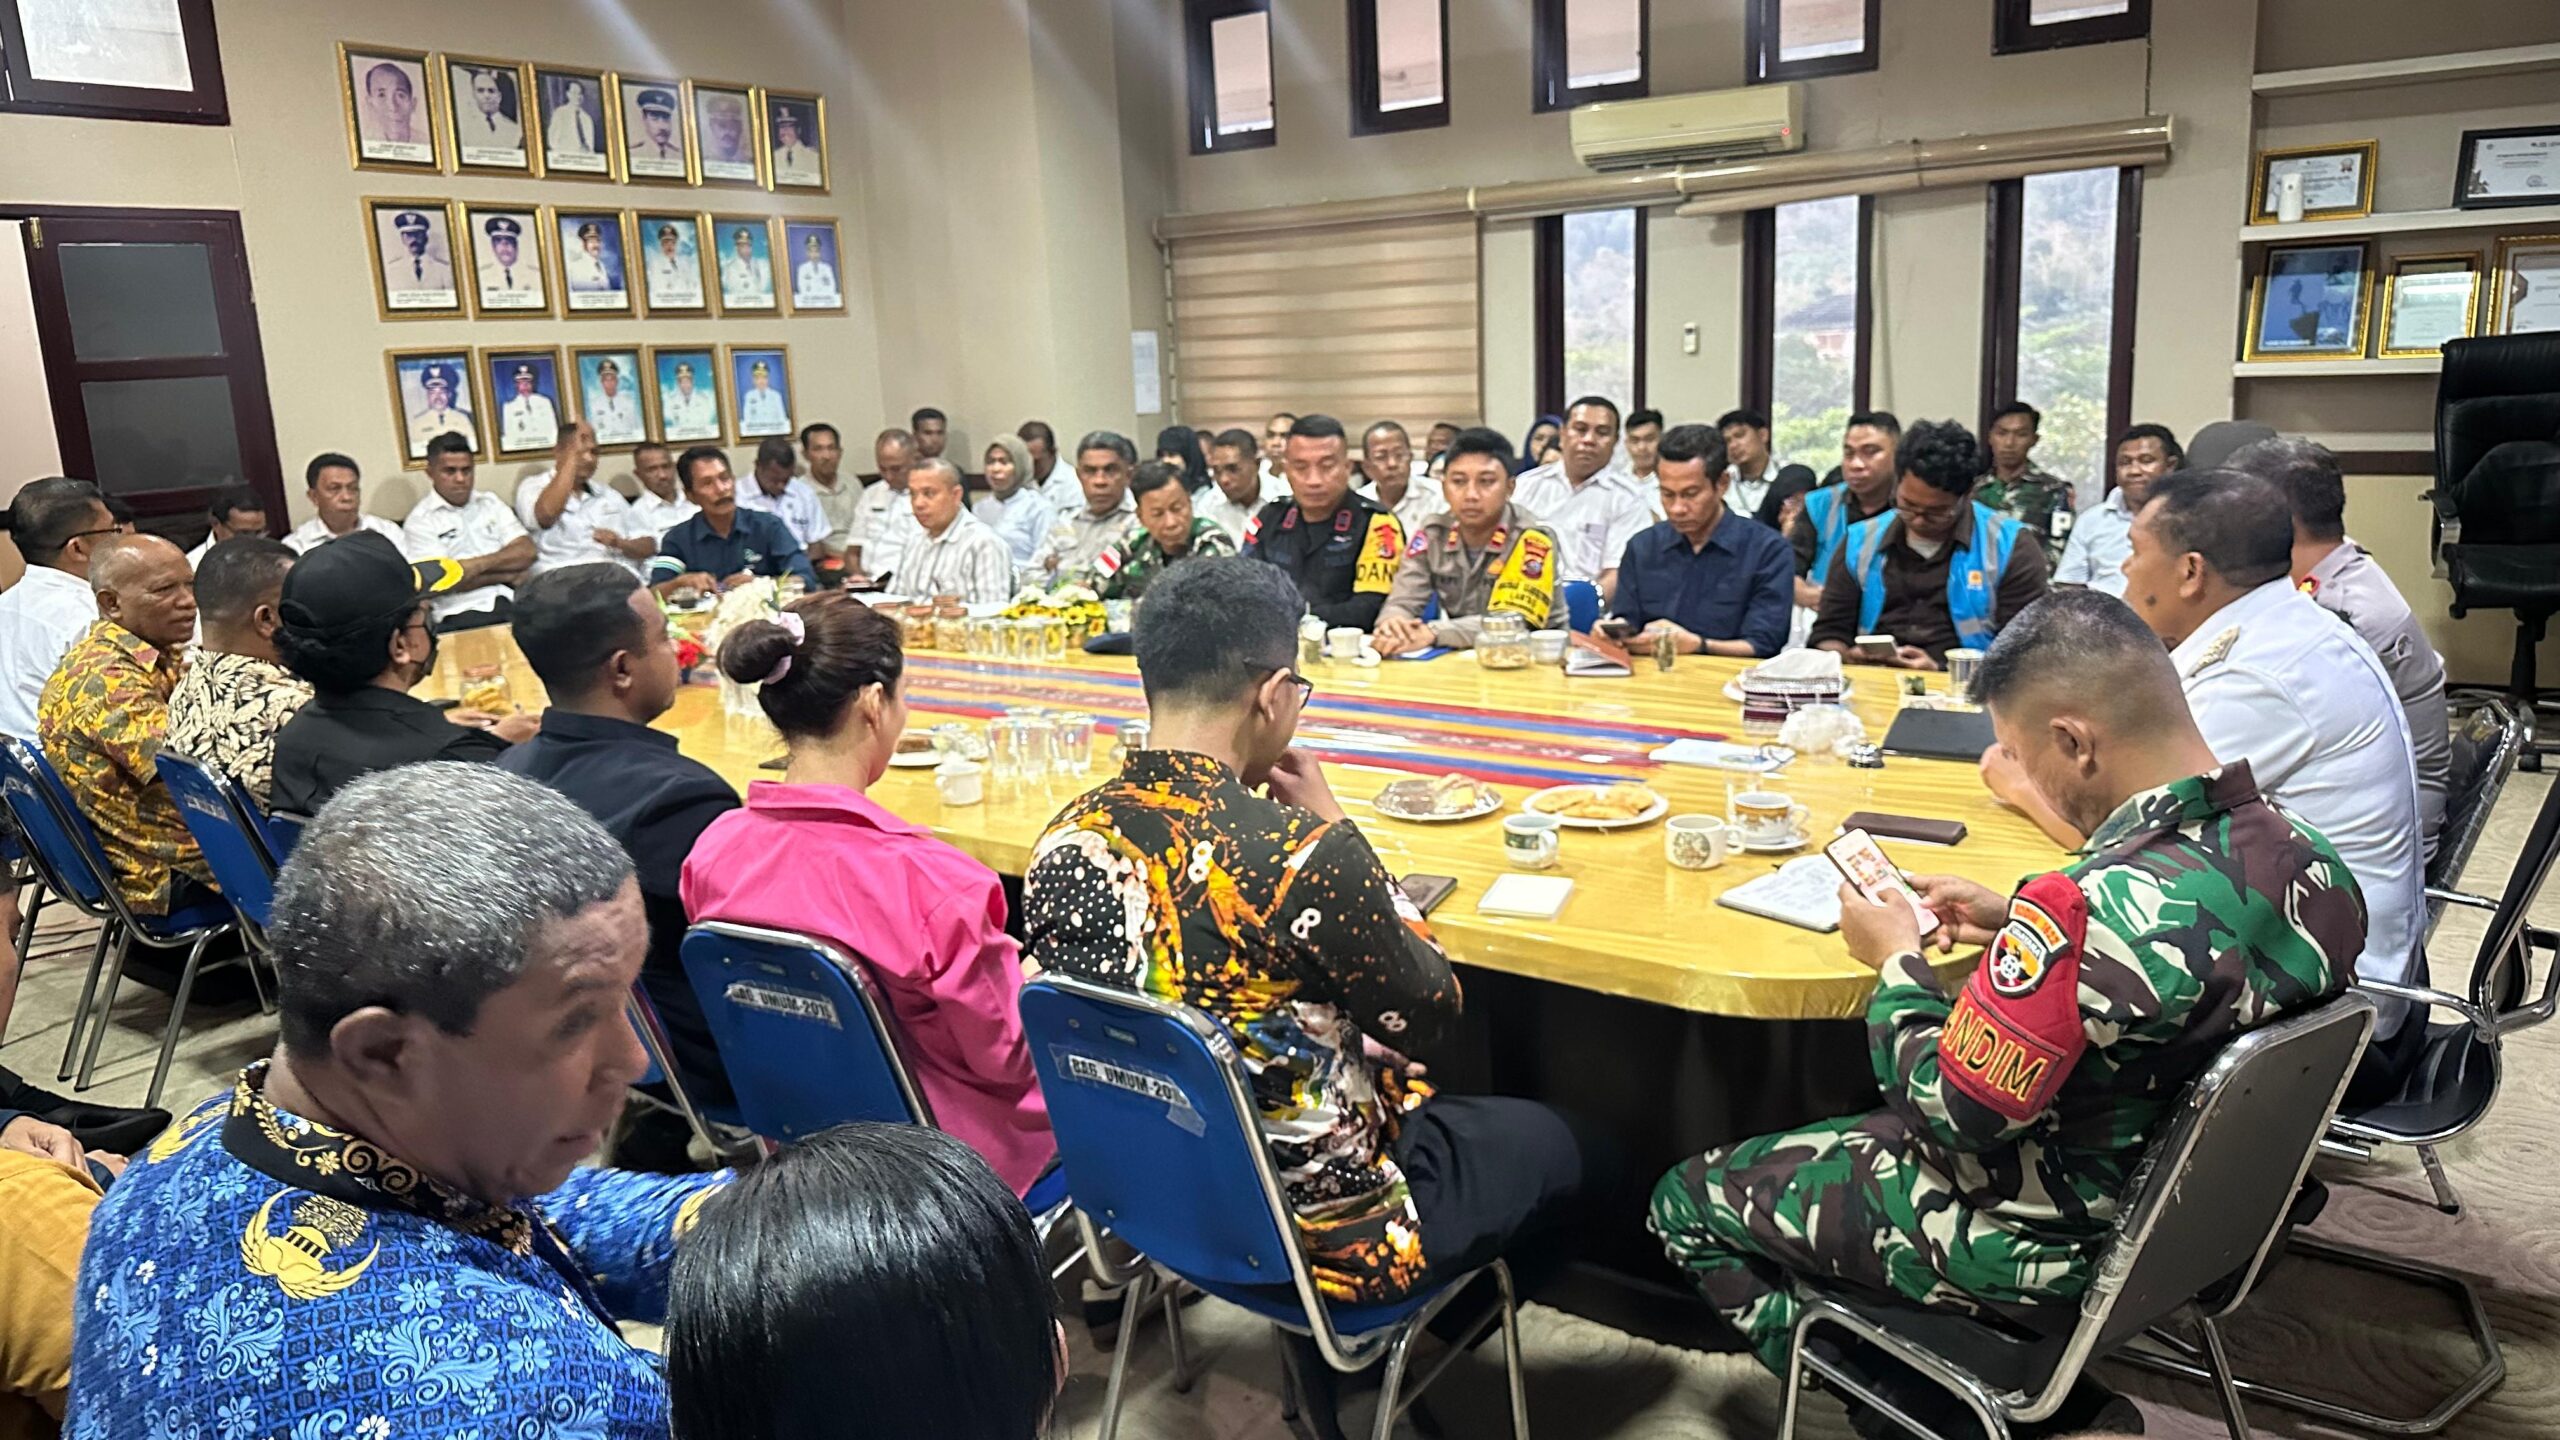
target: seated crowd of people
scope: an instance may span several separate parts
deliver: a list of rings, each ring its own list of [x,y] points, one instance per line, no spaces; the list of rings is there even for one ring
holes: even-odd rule
[[[1832,475],[1776,459],[1765,414],[1683,424],[1592,396],[1512,442],[1485,426],[1347,428],[1325,414],[1277,415],[1262,431],[1166,429],[1150,458],[1109,430],[1064,449],[1040,421],[995,438],[966,476],[933,409],[875,439],[876,479],[847,474],[832,425],[761,443],[744,487],[719,448],[635,451],[636,499],[600,480],[593,431],[564,425],[552,466],[492,495],[459,436],[427,445],[428,493],[399,525],[364,512],[357,463],[328,452],[305,470],[313,517],[280,542],[253,491],[224,491],[195,553],[131,529],[87,481],[35,480],[0,515],[29,569],[0,599],[0,732],[53,762],[136,916],[219,902],[155,757],[190,755],[308,825],[278,878],[272,926],[280,1039],[222,1093],[170,1115],[79,1104],[0,1073],[0,1416],[78,1436],[531,1432],[739,1437],[807,1434],[856,1413],[866,1434],[1027,1440],[1043,1431],[1066,1364],[1048,1266],[1020,1200],[1059,1160],[1017,1003],[1027,974],[1056,973],[1198,1007],[1235,1041],[1318,1288],[1335,1302],[1386,1304],[1502,1257],[1532,1296],[1564,1267],[1621,1162],[1590,1120],[1528,1100],[1440,1092],[1423,1076],[1465,1024],[1458,972],[1295,735],[1313,684],[1296,669],[1301,621],[1361,628],[1384,656],[1471,647],[1492,613],[1559,630],[1586,584],[1611,630],[1687,654],[1756,658],[1805,644],[1854,663],[1929,671],[1969,647],[1999,743],[1981,758],[1984,787],[2075,854],[2006,896],[1953,877],[1914,877],[1939,927],[1843,890],[1842,947],[1880,977],[1865,1015],[1882,1108],[1712,1150],[1661,1177],[1647,1219],[1668,1255],[1765,1363],[1782,1370],[1802,1278],[1959,1310],[2072,1302],[2086,1285],[2130,1178],[2179,1094],[2230,1037],[2370,980],[2423,983],[2423,887],[2451,764],[2442,665],[2387,577],[2345,534],[2338,460],[2319,445],[2217,423],[2187,447],[2154,423],[2119,436],[2103,494],[2036,469],[2037,412],[2005,406],[1984,443],[1961,424],[1851,415]],[[1147,748],[1055,816],[1030,852],[1016,908],[987,866],[872,798],[909,716],[899,627],[855,589],[990,602],[1063,581],[1136,602],[1132,642],[1152,729]],[[939,1128],[847,1127],[737,1170],[622,1115],[648,1061],[624,1002],[646,996],[690,1096],[714,1109],[735,1095],[678,950],[688,924],[714,920],[809,933],[863,958]],[[682,691],[666,599],[789,574],[810,592],[724,636],[717,670],[755,693],[786,747],[780,775],[737,789],[658,727]],[[442,708],[417,696],[445,632],[504,620],[549,699],[538,716]],[[2353,1093],[2394,1094],[2425,1027],[2390,1003]],[[1956,1038],[1989,1029],[2050,1060],[2023,1091]],[[1334,1434],[1332,1369],[1300,1340],[1290,1366],[1318,1434]],[[2040,1434],[2140,1419],[2092,1382]],[[1988,959],[1950,994],[1929,947],[1985,946]],[[627,1320],[667,1321],[665,1365],[623,1340]],[[0,962],[0,1031],[18,974]]]

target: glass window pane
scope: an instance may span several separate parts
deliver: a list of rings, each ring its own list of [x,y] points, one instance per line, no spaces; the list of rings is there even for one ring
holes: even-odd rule
[[[2104,493],[2114,295],[2118,170],[2100,169],[2029,176],[2024,180],[2021,220],[2017,397],[2044,414],[2033,463],[2072,484],[2078,506],[2093,504]]]
[[[1643,77],[1641,0],[1564,0],[1567,87],[1579,88],[1632,82]]]
[[[1274,121],[1268,13],[1257,11],[1226,16],[1210,22],[1210,46],[1216,98],[1215,131],[1221,136],[1273,129]]]
[[[1772,419],[1772,450],[1781,463],[1804,463],[1820,475],[1838,463],[1841,437],[1853,404],[1857,342],[1859,200],[1854,195],[1776,207]]]
[[[1864,0],[1777,0],[1778,58],[1783,63],[1860,53],[1866,46]]]
[[[1564,376],[1565,400],[1594,394],[1612,398],[1624,410],[1637,402],[1634,390],[1638,281],[1635,252],[1636,209],[1567,214],[1562,219]]]
[[[1382,113],[1440,104],[1445,97],[1442,57],[1440,0],[1375,0],[1379,94]]]
[[[204,246],[191,244],[65,244],[57,250],[76,359],[89,361],[217,356],[224,354],[208,254]]]
[[[229,378],[220,376],[88,382],[81,385],[98,483],[110,494],[126,495],[217,486],[236,481],[244,474]]]
[[[180,91],[193,89],[181,18],[174,0],[58,0],[20,6],[29,73],[34,80]]]
[[[2130,0],[2030,0],[2029,17],[2031,25],[2045,25],[2122,15],[2130,10]]]

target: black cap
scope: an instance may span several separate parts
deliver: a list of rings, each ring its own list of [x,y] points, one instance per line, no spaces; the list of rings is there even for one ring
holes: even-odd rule
[[[315,546],[287,571],[278,607],[284,623],[303,631],[322,634],[353,625],[377,623],[416,604],[422,597],[452,589],[463,577],[459,562],[442,558],[411,564],[387,538],[369,529],[360,530]]]

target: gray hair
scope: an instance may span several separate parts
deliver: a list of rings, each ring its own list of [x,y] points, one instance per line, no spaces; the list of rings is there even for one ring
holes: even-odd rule
[[[542,926],[616,897],[635,872],[622,846],[584,811],[556,792],[490,765],[430,761],[362,777],[338,792],[306,829],[278,877],[270,931],[278,959],[281,1032],[289,1052],[325,1054],[332,1027],[356,1010],[373,1005],[427,1018],[448,1033],[468,1034],[485,1000],[521,978]]]
[[[1090,450],[1105,450],[1116,454],[1124,463],[1134,467],[1137,462],[1136,448],[1128,438],[1113,431],[1097,430],[1084,435],[1073,453],[1078,457]]]

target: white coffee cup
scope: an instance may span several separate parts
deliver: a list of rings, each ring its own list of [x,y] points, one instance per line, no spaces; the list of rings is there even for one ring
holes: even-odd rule
[[[1339,661],[1356,661],[1367,638],[1366,632],[1356,627],[1334,627],[1326,632],[1326,653],[1329,659]]]
[[[1722,818],[1703,814],[1670,816],[1665,827],[1665,848],[1667,861],[1676,868],[1695,872],[1718,868],[1727,858],[1731,841],[1730,830]]]
[[[955,756],[938,765],[934,771],[934,782],[941,799],[946,805],[963,806],[981,803],[984,797],[984,767],[976,762]]]
[[[1792,801],[1783,793],[1772,791],[1754,791],[1736,795],[1732,802],[1735,829],[1742,844],[1753,846],[1797,845],[1803,843],[1810,814],[1809,807]]]
[[[1554,867],[1560,858],[1561,820],[1551,815],[1527,813],[1509,816],[1503,821],[1505,857],[1514,868],[1542,870]]]

